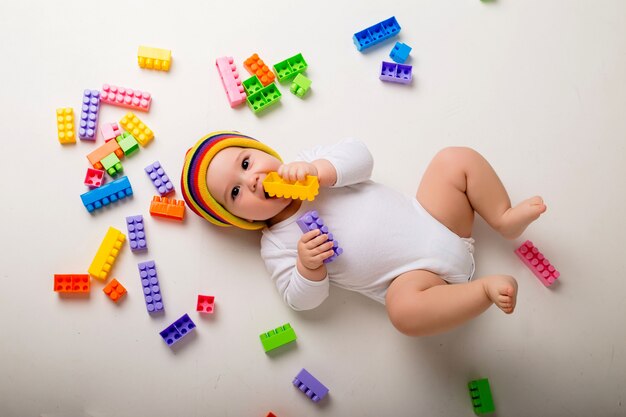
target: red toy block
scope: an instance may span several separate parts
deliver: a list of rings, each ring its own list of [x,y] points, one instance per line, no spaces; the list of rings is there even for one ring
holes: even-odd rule
[[[559,278],[560,274],[544,255],[535,247],[531,241],[527,240],[519,248],[515,250],[516,254],[524,263],[537,277],[545,286],[549,287]]]
[[[273,412],[269,412],[266,417],[276,417],[276,416]]]
[[[213,313],[214,311],[214,296],[198,295],[197,310],[198,312],[205,313]]]
[[[118,302],[120,298],[126,294],[126,290],[115,278],[103,288],[103,292],[112,300],[116,303]]]
[[[244,66],[248,72],[252,75],[256,75],[259,79],[263,86],[267,86],[275,80],[275,76],[271,69],[262,61],[256,53],[244,61]]]
[[[96,188],[101,186],[103,182],[104,178],[104,172],[105,171],[91,168],[88,168],[84,182],[84,184],[91,188]]]
[[[165,197],[154,196],[150,206],[150,214],[157,217],[162,217],[174,220],[182,221],[184,217],[185,209],[185,204],[183,200],[169,199]]]
[[[90,279],[88,274],[54,274],[54,291],[61,293],[79,293],[84,294],[90,292]]]
[[[121,135],[122,133],[117,123],[105,123],[100,127],[101,133],[105,141],[106,142],[107,142],[116,138],[116,137]]]

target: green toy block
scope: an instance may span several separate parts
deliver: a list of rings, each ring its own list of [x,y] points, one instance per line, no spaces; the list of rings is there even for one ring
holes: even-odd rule
[[[250,108],[256,113],[261,111],[273,104],[278,102],[282,95],[273,82],[267,86],[259,90],[255,93],[247,97],[247,102]]]
[[[253,76],[245,80],[242,84],[246,93],[247,97],[255,93],[264,88],[262,84],[256,75]]]
[[[487,378],[475,380],[468,383],[471,399],[475,414],[477,415],[494,412],[495,408],[492,397],[489,382]]]
[[[128,132],[123,132],[122,134],[116,137],[116,140],[126,156],[128,156],[138,151],[139,147],[138,143],[132,134]]]
[[[298,74],[303,72],[307,69],[308,65],[301,54],[296,55],[278,63],[273,66],[274,70],[277,75],[277,77],[280,82],[289,80],[294,77]]]
[[[295,341],[297,337],[296,336],[295,332],[292,328],[289,323],[274,329],[260,335],[260,339],[264,349],[266,353],[269,351],[286,344]]]
[[[104,158],[100,162],[109,175],[114,176],[121,172],[122,172],[122,166],[120,161],[116,154],[113,152]]]
[[[292,84],[291,83],[290,91],[297,96],[301,98],[307,93],[311,85],[312,81],[305,76],[301,74],[297,74]]]

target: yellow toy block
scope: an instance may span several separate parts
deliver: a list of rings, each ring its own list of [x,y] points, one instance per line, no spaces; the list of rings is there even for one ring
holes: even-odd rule
[[[118,230],[110,226],[91,264],[88,270],[89,274],[95,278],[105,281],[115,261],[120,249],[126,238],[126,236]]]
[[[297,181],[294,183],[289,183],[284,180],[275,172],[269,172],[263,182],[263,186],[266,192],[272,197],[276,196],[277,197],[288,198],[312,201],[319,192],[319,185],[318,178],[315,176],[307,175],[305,181]]]
[[[132,134],[139,144],[144,147],[154,138],[154,134],[152,130],[147,127],[133,112],[129,112],[120,120],[120,124],[123,128],[123,129]]]
[[[57,122],[58,138],[59,142],[62,144],[76,143],[76,139],[74,117],[74,110],[70,107],[65,108],[60,108],[56,109]]]
[[[138,53],[138,65],[142,68],[152,69],[165,71],[169,71],[171,63],[171,50],[162,49],[143,46],[139,46]]]

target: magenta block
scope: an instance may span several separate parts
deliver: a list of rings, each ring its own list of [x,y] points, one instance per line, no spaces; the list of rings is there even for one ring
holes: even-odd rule
[[[411,83],[412,79],[412,66],[393,63],[383,61],[381,67],[381,73],[379,77],[382,81],[392,82],[396,83],[407,84]]]
[[[161,196],[166,195],[174,191],[174,186],[172,182],[167,175],[161,166],[159,161],[156,161],[145,168],[145,171]]]
[[[328,227],[324,225],[323,220],[319,216],[317,211],[314,210],[307,212],[299,218],[296,222],[304,234],[308,232],[315,229],[320,229],[323,234],[328,234],[328,241],[333,242],[333,249],[334,255],[324,261],[324,263],[332,262],[335,258],[343,253],[343,249],[338,246],[338,242],[334,240],[332,233],[329,233]]]
[[[147,250],[147,245],[144,227],[143,215],[137,215],[133,216],[126,217],[127,228],[128,232],[128,237],[130,249],[134,252]]]
[[[94,141],[96,140],[99,109],[100,105],[100,93],[96,90],[90,90],[86,89],[83,94],[81,113],[78,132],[78,135],[81,140],[89,140]]]
[[[527,240],[519,248],[515,250],[515,253],[545,286],[549,287],[559,278],[560,274],[555,268],[533,244],[531,241]]]
[[[88,168],[84,182],[84,184],[91,188],[95,188],[99,187],[103,184],[104,180],[104,170],[99,170],[92,168]]]
[[[147,112],[150,108],[152,98],[150,93],[112,85],[104,84],[102,88],[101,96],[102,102],[109,104],[133,109],[135,110]]]
[[[214,296],[200,295],[198,295],[197,306],[196,310],[201,313],[213,313],[214,311]]]

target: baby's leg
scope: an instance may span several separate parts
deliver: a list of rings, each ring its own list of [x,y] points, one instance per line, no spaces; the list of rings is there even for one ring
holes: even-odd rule
[[[547,209],[540,196],[532,197],[512,208],[509,197],[502,183],[489,163],[477,152],[469,148],[453,147],[443,149],[433,158],[426,171],[417,192],[416,198],[429,213],[456,234],[462,237],[471,237],[475,209],[493,229],[498,231],[506,238],[512,239],[518,237],[530,223]]]
[[[509,315],[515,309],[517,290],[517,283],[513,277],[505,275],[496,275],[488,276],[466,283],[449,285],[436,274],[425,270],[415,270],[402,274],[391,283],[386,296],[386,306],[391,323],[401,332],[407,335],[414,336],[430,335],[448,330],[458,326],[482,313],[493,303]]]

